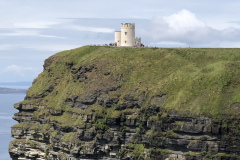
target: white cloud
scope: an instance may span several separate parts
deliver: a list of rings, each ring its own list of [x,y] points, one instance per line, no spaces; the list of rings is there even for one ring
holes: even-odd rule
[[[35,22],[24,22],[14,23],[14,27],[17,28],[28,28],[37,29],[50,28],[50,26],[55,25],[59,24],[57,23],[59,22],[49,22],[45,21],[47,22],[41,21],[37,21]]]
[[[70,29],[72,29],[80,31],[92,32],[105,33],[112,33],[116,30],[109,28],[103,28],[93,27],[79,26],[69,26]]]
[[[23,31],[17,31],[6,33],[0,33],[0,36],[35,36],[39,35],[39,32],[37,31],[25,30],[21,30]]]
[[[155,17],[152,19],[152,23],[150,27],[142,32],[142,36],[147,38],[150,43],[158,46],[181,47],[185,46],[188,47],[230,47],[234,46],[238,47],[236,41],[238,41],[240,36],[240,29],[235,28],[215,29],[207,25],[196,17],[195,15],[189,11],[184,9],[184,10],[166,17]]]
[[[6,73],[9,74],[9,73],[13,75],[24,77],[26,75],[27,75],[28,72],[39,71],[39,68],[27,67],[19,66],[14,64],[9,66],[8,66],[2,70],[2,74]]]
[[[56,45],[31,45],[23,46],[22,48],[32,49],[40,51],[53,51],[57,52],[60,51],[67,50],[79,47],[81,47],[81,45],[65,45],[60,44]]]
[[[2,44],[4,45],[0,45],[0,50],[9,50],[14,49],[12,48],[14,47],[9,44]]]
[[[52,35],[48,35],[38,34],[40,35],[36,35],[36,36],[48,38],[58,38],[63,39],[67,37],[65,37]]]
[[[195,15],[189,11],[185,9],[183,9],[183,10],[177,13],[164,18],[166,22],[171,30],[182,31],[195,30],[197,28],[205,27],[205,24],[197,19]]]
[[[7,33],[0,33],[0,36],[4,36],[8,37],[9,35],[9,37],[20,36],[35,36],[49,38],[66,38],[64,37],[52,35],[45,35],[40,33],[40,31],[32,30],[18,30],[16,31],[15,31]]]

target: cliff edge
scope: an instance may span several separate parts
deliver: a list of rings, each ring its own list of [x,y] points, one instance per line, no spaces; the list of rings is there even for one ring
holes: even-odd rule
[[[223,49],[165,48],[127,48],[87,46],[76,49],[60,52],[46,59],[44,65],[44,70],[34,81],[32,86],[28,90],[25,100],[14,105],[19,112],[12,117],[19,123],[11,127],[11,135],[16,139],[9,143],[9,153],[12,159],[64,159],[68,158],[75,159],[121,159],[125,160],[142,159],[170,159],[175,160],[212,159],[221,160],[240,159],[240,122],[239,118],[240,112],[240,49]]]

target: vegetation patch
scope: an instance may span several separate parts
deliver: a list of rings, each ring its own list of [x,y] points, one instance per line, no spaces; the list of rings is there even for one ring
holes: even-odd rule
[[[41,128],[40,124],[36,123],[30,127],[30,130],[33,130],[37,131],[41,130]]]
[[[42,117],[45,116],[49,116],[50,115],[49,111],[48,111],[45,109],[38,109],[38,110],[33,112],[33,118],[37,119],[37,120]]]
[[[48,130],[52,127],[48,124],[44,124],[42,127],[42,133],[44,133],[44,134],[48,132],[50,131]]]
[[[151,158],[152,159],[161,159],[161,158],[165,156],[163,155],[170,154],[173,152],[170,150],[166,149],[154,148],[150,148],[149,151],[149,155]]]
[[[75,132],[72,132],[68,133],[64,134],[64,135],[61,139],[62,142],[72,142],[72,143],[76,142],[77,138],[78,140],[77,133]]]
[[[26,140],[27,139],[16,139],[12,141],[11,140],[10,144],[25,144]]]
[[[155,129],[155,127],[152,127],[151,129],[147,131],[146,136],[150,138],[152,138],[156,137],[158,133],[157,132]]]
[[[184,154],[187,156],[197,156],[198,154],[199,153],[192,152],[188,152]]]
[[[76,126],[80,126],[84,124],[84,121],[81,116],[77,115],[74,115],[64,112],[63,115],[59,116],[50,116],[50,120],[51,122],[55,122],[62,127],[69,127]]]
[[[95,128],[98,130],[104,131],[108,129],[108,126],[106,124],[106,119],[97,119],[97,120],[95,124]]]
[[[144,158],[144,152],[145,148],[143,144],[137,144],[129,143],[127,148],[128,150],[128,152],[130,152],[132,157],[134,157],[134,158],[139,160]]]
[[[14,128],[18,128],[24,130],[29,129],[27,128],[31,128],[30,127],[28,123],[17,123],[19,124],[15,124],[15,125],[11,127]]]
[[[166,132],[161,133],[163,134],[163,136],[170,138],[177,138],[178,136],[179,135],[171,130],[170,130]]]
[[[58,134],[58,131],[56,130],[52,132],[51,132],[50,136],[51,134],[51,137],[56,138]]]
[[[39,148],[40,146],[41,145],[37,142],[30,140],[29,140],[25,143],[29,144],[32,148]]]

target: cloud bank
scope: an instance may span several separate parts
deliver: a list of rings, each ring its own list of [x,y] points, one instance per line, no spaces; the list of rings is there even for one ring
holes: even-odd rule
[[[84,26],[70,26],[69,29],[73,29],[79,31],[91,32],[102,33],[114,33],[115,30],[110,28],[104,28],[98,27]]]
[[[212,28],[197,18],[195,14],[185,9],[184,9],[179,12],[165,17],[154,17],[151,21],[151,25],[149,30],[143,30],[143,37],[147,37],[151,45],[163,46],[170,47],[240,47],[240,39],[239,41],[240,33],[240,29],[236,28],[228,28],[221,30]]]
[[[22,77],[26,75],[28,71],[29,72],[37,71],[40,69],[31,67],[26,67],[15,65],[14,64],[9,66],[8,66],[2,70],[2,73],[8,73],[8,74],[10,73],[17,76],[21,76]]]
[[[42,68],[26,67],[13,64],[13,65],[6,66],[5,68],[1,69],[0,68],[0,73],[1,79],[4,78],[6,79],[5,82],[10,81],[7,79],[11,79],[11,81],[16,81],[23,80],[25,81],[29,79],[29,78],[33,79],[37,77],[37,76],[42,70]]]

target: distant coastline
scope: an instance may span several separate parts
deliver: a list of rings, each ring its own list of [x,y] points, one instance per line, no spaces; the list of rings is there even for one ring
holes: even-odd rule
[[[25,90],[26,93],[26,91],[32,84],[32,82],[23,81],[21,82],[0,82],[0,88],[12,89],[21,90]],[[11,91],[10,93],[12,93]],[[21,91],[20,93],[22,93]],[[18,91],[17,92],[18,94]]]
[[[18,82],[0,82],[0,86],[5,85],[16,85],[21,86],[19,85],[26,86],[31,86],[32,84],[32,82],[28,81],[22,81]]]
[[[18,89],[6,88],[0,87],[0,94],[22,94],[27,92],[27,90],[23,89]]]

